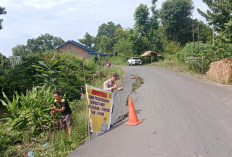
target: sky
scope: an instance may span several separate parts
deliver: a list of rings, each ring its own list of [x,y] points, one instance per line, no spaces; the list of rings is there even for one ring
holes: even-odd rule
[[[82,38],[85,34],[87,32],[94,36],[97,34],[98,28],[101,24],[111,21],[116,24],[120,24],[124,28],[132,28],[134,24],[134,20],[133,15],[139,4],[146,4],[149,8],[151,5],[151,0],[0,0],[0,6],[6,8],[7,14],[5,15],[0,15],[0,19],[3,19],[3,28],[0,32],[0,53],[8,57],[12,55],[12,48],[18,45],[26,45],[28,39],[35,38],[42,34],[48,33],[54,36],[61,37],[64,41],[73,40],[77,41]],[[194,9],[193,13],[193,17],[203,21],[205,21],[203,17],[201,17],[195,9],[199,8],[204,11],[207,10],[207,5],[202,2],[202,0],[193,0]],[[157,8],[160,9],[162,3],[166,0],[158,0],[157,4]]]

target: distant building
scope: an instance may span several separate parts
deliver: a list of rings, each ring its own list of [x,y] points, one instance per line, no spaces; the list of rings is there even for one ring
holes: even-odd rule
[[[56,48],[57,52],[60,53],[67,51],[73,52],[77,54],[77,56],[86,58],[89,58],[94,55],[109,56],[106,54],[99,53],[79,43],[75,41],[71,40],[70,42],[70,40],[61,45]]]
[[[10,64],[12,67],[16,65],[21,63],[22,61],[22,60],[21,56],[10,56],[9,59],[10,60]]]

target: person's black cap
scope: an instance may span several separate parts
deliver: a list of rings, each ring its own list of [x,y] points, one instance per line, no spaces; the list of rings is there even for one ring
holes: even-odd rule
[[[114,73],[113,72],[112,77],[113,77],[117,79],[118,81],[119,77],[118,74]]]

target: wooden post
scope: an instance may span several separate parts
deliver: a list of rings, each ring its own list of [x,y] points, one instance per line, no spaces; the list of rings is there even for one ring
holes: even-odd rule
[[[194,32],[194,25],[192,25],[193,38],[193,41],[194,47],[195,49],[195,45]]]
[[[83,71],[84,77],[85,91],[86,89],[86,79],[85,70],[84,61],[85,61],[83,56]],[[89,117],[88,115],[88,136],[89,142],[91,140],[90,131]],[[87,97],[86,98],[86,111],[89,116],[89,110],[88,106]],[[86,95],[87,90],[85,93]]]
[[[198,54],[199,52],[199,41],[200,35],[200,31],[199,22],[198,25]]]
[[[212,25],[212,46],[214,46],[214,25]]]

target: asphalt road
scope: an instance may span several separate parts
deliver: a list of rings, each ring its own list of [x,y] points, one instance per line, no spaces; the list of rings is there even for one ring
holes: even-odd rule
[[[232,157],[232,91],[231,87],[223,86],[219,86],[214,83],[206,82],[187,75],[177,73],[160,67],[144,66],[135,66],[131,67],[125,66],[124,69],[127,73],[125,77],[124,88],[128,88],[130,74],[138,75],[144,78],[145,84],[131,95],[139,119],[144,121],[137,126],[130,126],[124,125],[127,119],[122,123],[108,132],[97,137],[91,141],[76,149],[69,157],[89,157],[93,156],[98,157]],[[124,91],[124,95],[129,94]],[[124,108],[122,112],[127,112]]]

